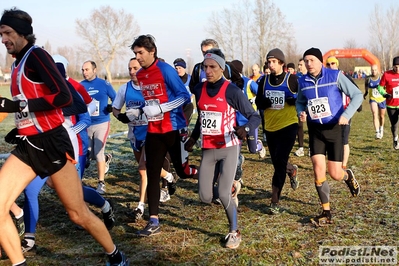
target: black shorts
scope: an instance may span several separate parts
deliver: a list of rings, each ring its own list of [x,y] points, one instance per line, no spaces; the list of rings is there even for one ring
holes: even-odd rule
[[[74,151],[68,134],[66,130],[62,125],[56,128],[34,136],[28,136],[24,141],[23,139],[11,153],[23,162],[31,167],[36,174],[43,178],[51,175],[57,172],[64,167],[68,159],[74,157]]]
[[[345,145],[349,144],[349,140],[350,128],[350,120],[348,125],[342,125],[342,133],[343,141],[343,145]]]
[[[328,155],[328,161],[342,162],[343,158],[343,129],[341,125],[337,124],[320,124],[308,122],[309,141],[309,145],[310,151],[312,156],[318,154]]]

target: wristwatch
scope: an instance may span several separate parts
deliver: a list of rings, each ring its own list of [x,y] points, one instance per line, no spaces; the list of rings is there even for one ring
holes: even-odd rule
[[[24,109],[25,109],[27,105],[27,101],[23,100],[22,99],[19,103],[20,112]]]
[[[250,131],[250,128],[247,126],[246,125],[245,130],[247,133]]]

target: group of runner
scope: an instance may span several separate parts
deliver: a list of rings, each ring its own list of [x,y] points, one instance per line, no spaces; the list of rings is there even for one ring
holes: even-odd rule
[[[256,89],[251,90],[249,79],[243,78],[241,61],[227,62],[216,41],[208,39],[201,43],[204,59],[194,67],[190,80],[179,74],[173,67],[158,58],[155,40],[152,35],[142,35],[134,40],[131,49],[136,56],[129,61],[131,80],[121,88],[119,94],[114,94],[111,86],[103,95],[114,102],[96,100],[90,118],[101,117],[101,113],[113,113],[116,118],[129,126],[129,136],[141,177],[139,206],[134,210],[135,219],[142,218],[146,199],[149,211],[149,223],[136,235],[149,236],[160,234],[159,203],[161,198],[160,177],[164,179],[170,195],[176,190],[175,178],[169,170],[171,160],[179,178],[192,178],[198,175],[199,195],[202,202],[211,204],[217,198],[225,210],[230,225],[224,246],[233,249],[239,247],[242,237],[238,226],[237,197],[240,185],[243,158],[240,151],[243,140],[256,145],[250,151],[264,156],[264,147],[258,145],[257,131],[262,119],[254,107],[260,110],[264,118],[264,128],[274,169],[272,181],[272,195],[268,213],[276,215],[280,212],[280,198],[287,175],[290,179],[291,187],[296,190],[300,184],[297,176],[298,166],[289,163],[289,157],[297,136],[298,122],[307,123],[309,135],[309,147],[315,180],[315,185],[322,207],[322,213],[310,220],[315,226],[322,226],[333,223],[330,208],[330,190],[326,176],[327,172],[335,180],[346,183],[353,197],[360,195],[360,186],[351,170],[343,168],[344,150],[343,126],[349,126],[351,118],[362,103],[363,93],[339,70],[324,66],[322,52],[316,48],[306,50],[302,58],[308,72],[299,77],[284,71],[286,63],[284,54],[278,47],[269,51],[265,59],[271,74],[262,76],[256,80]],[[114,244],[108,230],[113,224],[113,205],[106,200],[98,205],[106,213],[105,224],[96,217],[84,203],[89,197],[81,183],[75,164],[81,155],[72,144],[72,135],[80,132],[83,125],[68,135],[67,114],[76,115],[88,112],[87,103],[74,97],[75,89],[67,79],[65,66],[58,65],[45,50],[36,46],[30,14],[14,8],[3,12],[0,22],[0,34],[8,52],[17,58],[13,65],[11,88],[12,100],[1,97],[0,112],[15,113],[16,128],[7,135],[8,141],[16,146],[0,171],[0,246],[4,249],[13,265],[27,265],[17,230],[9,213],[15,206],[15,200],[33,179],[44,180],[56,190],[71,220],[91,234],[103,247],[111,265],[129,265],[128,259]],[[388,114],[391,122],[394,148],[398,150],[399,82],[399,56],[393,59],[393,70],[385,72],[377,85],[375,74],[366,82],[373,96],[370,103],[372,111],[382,99],[374,90],[387,100]],[[96,159],[100,182],[96,192],[104,194],[105,157],[103,151],[109,128],[109,119],[100,119],[89,135],[93,142],[89,158]],[[88,61],[83,64],[82,70],[90,96],[97,94],[97,90],[90,91],[100,81],[96,80],[94,61]],[[199,139],[202,152],[199,170],[189,165],[188,156]],[[195,96],[198,117],[191,135],[188,128],[193,108],[191,93]],[[377,139],[382,138],[382,121],[375,125]],[[186,67],[181,60],[175,60],[174,67]],[[97,139],[104,140],[99,147],[95,143]],[[77,110],[80,101],[84,109]],[[126,113],[120,112],[126,105]]]

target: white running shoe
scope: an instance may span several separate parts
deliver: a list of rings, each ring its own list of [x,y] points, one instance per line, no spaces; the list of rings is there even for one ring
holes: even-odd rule
[[[99,181],[98,184],[96,191],[100,194],[102,195],[105,194],[106,190],[106,187],[104,182],[103,181]]]
[[[299,157],[301,157],[305,155],[304,152],[304,150],[302,146],[301,149],[300,147],[297,151],[296,150],[294,154]]]
[[[258,145],[260,145],[262,147],[260,151],[259,152],[258,150],[259,154],[260,159],[261,159],[265,158],[266,154],[266,149],[265,149],[261,140],[257,140]]]
[[[161,189],[160,196],[160,202],[165,202],[170,200],[170,195],[167,188],[165,189]]]

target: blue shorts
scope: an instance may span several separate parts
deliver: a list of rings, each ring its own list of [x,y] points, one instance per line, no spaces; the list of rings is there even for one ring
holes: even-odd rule
[[[373,102],[377,103],[378,108],[381,109],[386,109],[386,101],[381,102],[379,103],[374,100],[370,100],[369,103],[371,103]]]
[[[145,144],[145,140],[130,139],[130,143],[133,150],[137,152],[141,152],[141,151]]]

